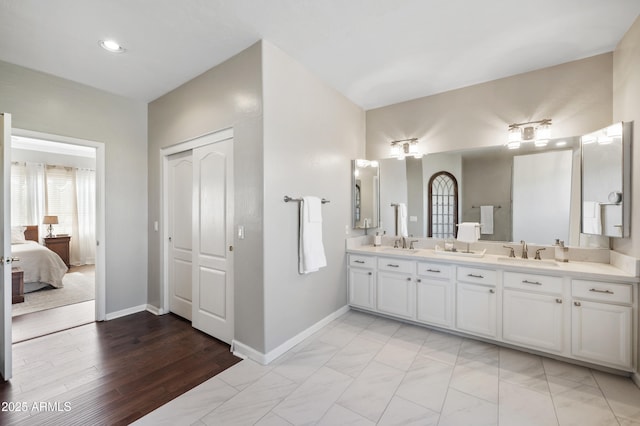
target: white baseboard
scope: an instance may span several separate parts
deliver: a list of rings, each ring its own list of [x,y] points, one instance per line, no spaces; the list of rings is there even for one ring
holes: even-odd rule
[[[107,313],[105,317],[106,321],[110,320],[129,315],[147,310],[148,305],[144,304],[146,305],[141,305],[110,313]]]
[[[634,372],[631,377],[632,381],[636,384],[636,386],[640,388],[640,373],[636,372]]]
[[[167,313],[161,308],[159,308],[153,305],[147,304],[146,306],[146,310],[151,313],[155,315],[163,315]]]
[[[332,313],[288,340],[271,351],[265,354],[255,349],[236,340],[232,341],[231,349],[234,355],[244,358],[249,358],[263,365],[267,365],[302,341],[316,332],[337,318],[349,311],[350,307],[347,305]]]

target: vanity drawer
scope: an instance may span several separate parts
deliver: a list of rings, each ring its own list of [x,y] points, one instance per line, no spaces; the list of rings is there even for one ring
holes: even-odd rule
[[[413,261],[394,258],[378,258],[378,269],[382,271],[387,271],[398,272],[402,273],[413,274],[415,270],[415,262]]]
[[[633,289],[632,285],[626,284],[616,284],[605,282],[581,280],[572,280],[572,297],[615,303],[633,304]]]
[[[560,277],[554,277],[550,276],[524,273],[508,272],[504,272],[504,286],[510,288],[515,288],[538,292],[562,294],[563,286],[563,279]]]
[[[492,285],[496,284],[497,280],[497,273],[495,270],[491,270],[479,268],[467,267],[458,267],[457,274],[457,280],[459,281],[473,283],[491,284]]]
[[[452,275],[452,266],[443,264],[423,262],[418,262],[417,267],[417,274],[421,276],[437,278],[442,279],[449,279]]]
[[[349,266],[355,267],[370,268],[375,268],[375,257],[369,256],[359,255],[355,255],[351,254],[349,257]]]

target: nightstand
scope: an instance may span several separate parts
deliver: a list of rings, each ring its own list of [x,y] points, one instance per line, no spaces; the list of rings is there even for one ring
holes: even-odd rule
[[[12,304],[24,302],[24,274],[23,270],[19,267],[12,267]]]
[[[59,255],[69,269],[71,267],[69,259],[69,248],[70,236],[56,236],[52,237],[44,237],[44,245],[51,250]]]

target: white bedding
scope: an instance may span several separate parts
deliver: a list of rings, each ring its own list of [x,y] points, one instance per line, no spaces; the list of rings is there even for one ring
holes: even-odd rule
[[[26,241],[25,243],[15,244],[11,244],[12,256],[20,259],[13,262],[12,266],[21,268],[24,272],[24,283],[45,283],[57,288],[63,288],[62,279],[67,271],[67,267],[62,260],[57,254],[45,247],[33,241]]]

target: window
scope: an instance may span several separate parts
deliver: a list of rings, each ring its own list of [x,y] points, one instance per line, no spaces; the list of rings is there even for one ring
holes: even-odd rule
[[[429,217],[428,236],[435,238],[453,238],[457,235],[458,211],[458,187],[456,178],[452,174],[442,171],[433,175],[430,179],[428,185],[428,207]]]

